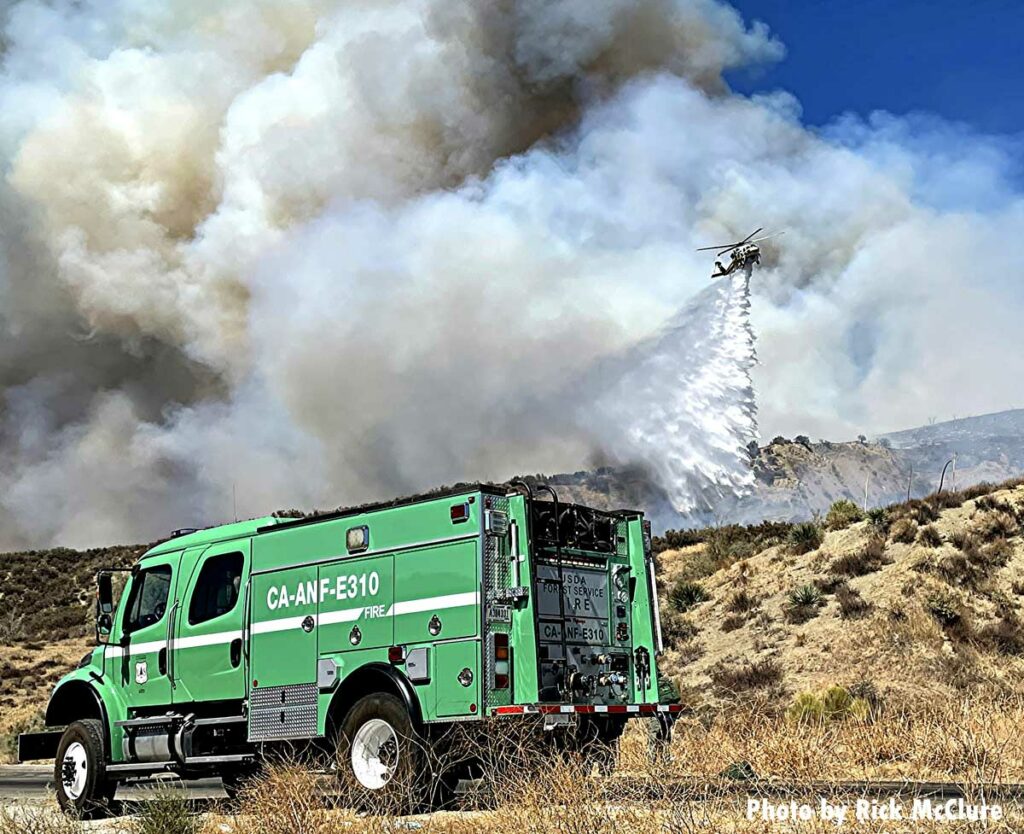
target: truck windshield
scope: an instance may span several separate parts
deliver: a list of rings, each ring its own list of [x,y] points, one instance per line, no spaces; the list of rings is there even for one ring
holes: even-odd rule
[[[140,629],[156,624],[161,620],[165,612],[171,582],[172,572],[170,566],[164,565],[140,571],[135,577],[133,581],[126,613],[125,632],[129,634]]]

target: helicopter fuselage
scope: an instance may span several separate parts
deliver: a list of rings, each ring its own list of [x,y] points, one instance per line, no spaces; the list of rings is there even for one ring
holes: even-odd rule
[[[726,268],[718,261],[716,261],[716,270],[712,277],[719,277],[730,274],[738,268],[743,268],[750,264],[760,264],[760,250],[758,246],[754,244],[747,244],[734,249],[730,254],[730,263]]]

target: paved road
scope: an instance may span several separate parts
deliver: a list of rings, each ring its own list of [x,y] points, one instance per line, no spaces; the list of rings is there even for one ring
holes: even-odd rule
[[[0,766],[0,799],[44,799],[52,795],[52,767],[29,765]],[[220,799],[225,797],[219,779],[203,779],[180,784],[177,780],[153,780],[120,787],[117,794],[117,799],[136,799],[145,798],[147,791],[151,791],[157,786],[171,784],[184,787],[190,799]]]

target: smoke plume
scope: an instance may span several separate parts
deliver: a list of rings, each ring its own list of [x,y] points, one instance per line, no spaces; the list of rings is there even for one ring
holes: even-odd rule
[[[798,104],[785,93],[747,99],[730,93],[723,72],[783,57],[782,45],[719,0],[511,0],[478,6],[446,0],[266,0],[217,4],[23,0],[2,9],[0,87],[0,546],[101,543],[151,538],[179,526],[217,522],[246,515],[284,506],[329,506],[406,492],[457,480],[576,468],[595,458],[641,460],[659,474],[679,508],[694,507],[743,482],[741,447],[755,432],[748,374],[753,373],[765,430],[839,433],[897,427],[954,409],[963,414],[1007,405],[995,378],[1022,378],[1020,252],[1005,249],[1024,227],[1013,144],[923,118],[846,119],[817,134],[800,125]],[[758,227],[788,230],[755,278],[752,314],[762,363],[752,371],[744,295],[728,280],[705,290],[709,264],[693,248]],[[590,382],[634,359],[597,389]]]

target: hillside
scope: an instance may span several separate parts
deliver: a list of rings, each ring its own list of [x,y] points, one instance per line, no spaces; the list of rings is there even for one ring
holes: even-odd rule
[[[128,567],[148,546],[118,546],[80,551],[60,549],[0,554],[0,762],[13,758],[16,733],[39,724],[48,694],[59,678],[72,668],[94,643],[91,627],[95,590],[95,574],[102,567]]]
[[[944,422],[880,436],[872,441],[864,438],[846,442],[814,441],[804,435],[789,439],[778,436],[765,445],[750,450],[755,485],[748,495],[725,499],[705,513],[682,517],[671,508],[665,494],[642,470],[605,468],[537,478],[553,484],[566,498],[604,508],[641,507],[654,519],[656,530],[730,523],[753,524],[765,519],[785,521],[805,520],[826,512],[835,500],[849,499],[866,506],[881,506],[907,499],[908,487],[912,498],[936,492],[945,463],[957,455],[957,466],[948,470],[945,485],[962,488],[985,482],[996,483],[1024,474],[1024,409]]]
[[[664,664],[693,706],[711,705],[757,695],[785,704],[799,693],[821,691],[833,685],[909,703],[970,692],[1010,693],[1024,681],[1024,539],[1024,482],[1011,482],[992,491],[984,487],[896,505],[860,521],[857,507],[844,504],[827,518],[824,534],[812,525],[766,525],[705,531],[703,542],[687,544],[696,534],[659,540],[660,583],[666,632],[671,643]]]

